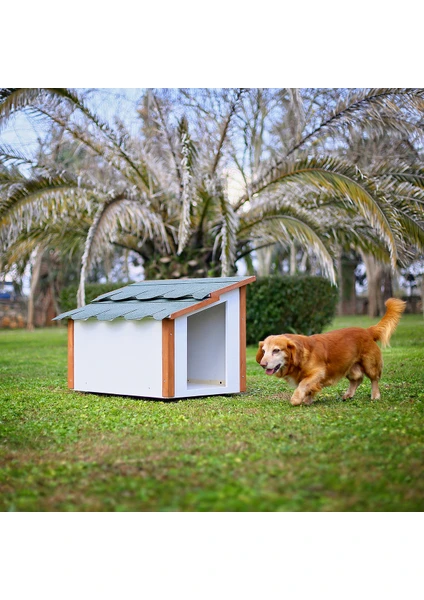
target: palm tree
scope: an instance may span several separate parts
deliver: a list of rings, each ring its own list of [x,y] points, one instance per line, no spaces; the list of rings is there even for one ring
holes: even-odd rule
[[[411,142],[409,133],[402,129],[368,131],[366,136],[359,126],[346,140],[343,153],[350,162],[355,162],[360,168],[371,176],[376,176],[380,178],[385,170],[388,174],[397,172],[397,178],[406,176],[401,174],[410,169],[415,172],[419,180],[421,175],[420,154],[416,144]],[[392,285],[392,271],[386,263],[385,256],[363,248],[356,248],[366,269],[368,305],[368,314],[372,317],[385,312],[384,301],[393,294]],[[412,228],[423,229],[422,211],[410,195],[407,202],[401,200],[406,190],[397,185],[395,194],[391,194],[391,200],[397,208],[401,203],[403,213],[401,217],[402,227],[409,232],[404,241],[401,264],[406,265],[414,256],[414,247],[420,246],[418,233],[418,244],[413,243],[416,236]]]
[[[60,169],[54,160],[34,161],[7,147],[0,147],[0,157],[5,165],[27,164],[30,174],[25,176],[15,168],[4,171],[0,183],[0,240],[3,250],[27,231],[32,232],[41,219],[66,224],[67,231],[84,236],[78,304],[84,304],[84,285],[89,270],[112,243],[138,252],[143,259],[147,276],[230,275],[239,259],[277,243],[296,244],[317,256],[323,273],[335,282],[333,258],[339,244],[353,244],[390,261],[393,268],[407,255],[408,243],[423,248],[424,172],[419,164],[385,161],[368,172],[351,161],[334,156],[346,133],[360,130],[365,134],[383,129],[400,131],[414,142],[422,139],[423,89],[399,89],[343,91],[339,102],[323,108],[316,93],[305,93],[306,103],[297,90],[146,90],[140,105],[141,136],[132,137],[121,122],[114,129],[90,109],[82,92],[66,89],[5,89],[0,106],[0,124],[18,110],[25,110],[30,118],[42,118],[60,128],[65,138],[79,144],[90,158],[92,168]],[[79,216],[84,210],[89,222],[88,230],[81,227]]]

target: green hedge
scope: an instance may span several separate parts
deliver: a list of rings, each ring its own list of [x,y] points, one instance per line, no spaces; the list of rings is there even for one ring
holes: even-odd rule
[[[114,283],[88,283],[85,287],[85,294],[86,304],[88,304],[98,296],[108,292],[128,285],[133,282],[118,282]],[[61,291],[59,299],[60,308],[63,313],[74,309],[77,307],[77,298],[76,300],[78,286],[74,285],[71,285],[66,287]]]
[[[331,322],[335,315],[338,298],[338,289],[330,284],[328,280],[321,277],[303,276],[274,276],[259,279],[247,287],[247,344],[254,344],[271,334],[298,333],[309,335],[321,332],[325,326]]]

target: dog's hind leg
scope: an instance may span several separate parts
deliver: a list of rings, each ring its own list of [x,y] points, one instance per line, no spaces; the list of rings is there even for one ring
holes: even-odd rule
[[[371,399],[373,400],[377,400],[381,397],[379,388],[378,384],[378,380],[372,380],[371,383],[372,388],[371,391]]]
[[[362,382],[364,377],[364,373],[361,367],[358,363],[355,363],[346,376],[350,383],[349,387],[347,391],[343,396],[343,400],[353,398],[357,388]]]
[[[370,353],[365,356],[362,361],[365,374],[371,381],[371,399],[374,400],[380,399],[380,393],[378,383],[381,377],[383,365],[383,362],[381,352],[377,344],[374,344],[373,352]]]

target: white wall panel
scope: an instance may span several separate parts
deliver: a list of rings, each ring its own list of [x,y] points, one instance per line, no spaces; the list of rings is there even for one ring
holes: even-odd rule
[[[162,397],[162,323],[153,319],[144,319],[140,321],[127,321],[118,319],[110,322],[91,319],[86,321],[75,321],[74,341],[75,345],[75,356],[74,361],[75,383],[75,390],[126,395]]]

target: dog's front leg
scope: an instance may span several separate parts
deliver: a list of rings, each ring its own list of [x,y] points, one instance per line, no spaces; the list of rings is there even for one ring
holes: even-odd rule
[[[305,393],[303,389],[302,390],[300,384],[299,386],[295,391],[290,401],[293,406],[304,404],[310,405],[311,404],[313,400],[312,395],[308,394]]]
[[[303,404],[308,405],[312,404],[314,395],[322,389],[322,386],[320,382],[321,377],[318,373],[302,380],[296,389],[290,401],[293,406],[299,405]]]
[[[303,404],[306,405],[311,405],[313,403],[314,395],[312,394],[308,394],[310,395],[305,396],[303,400]]]

